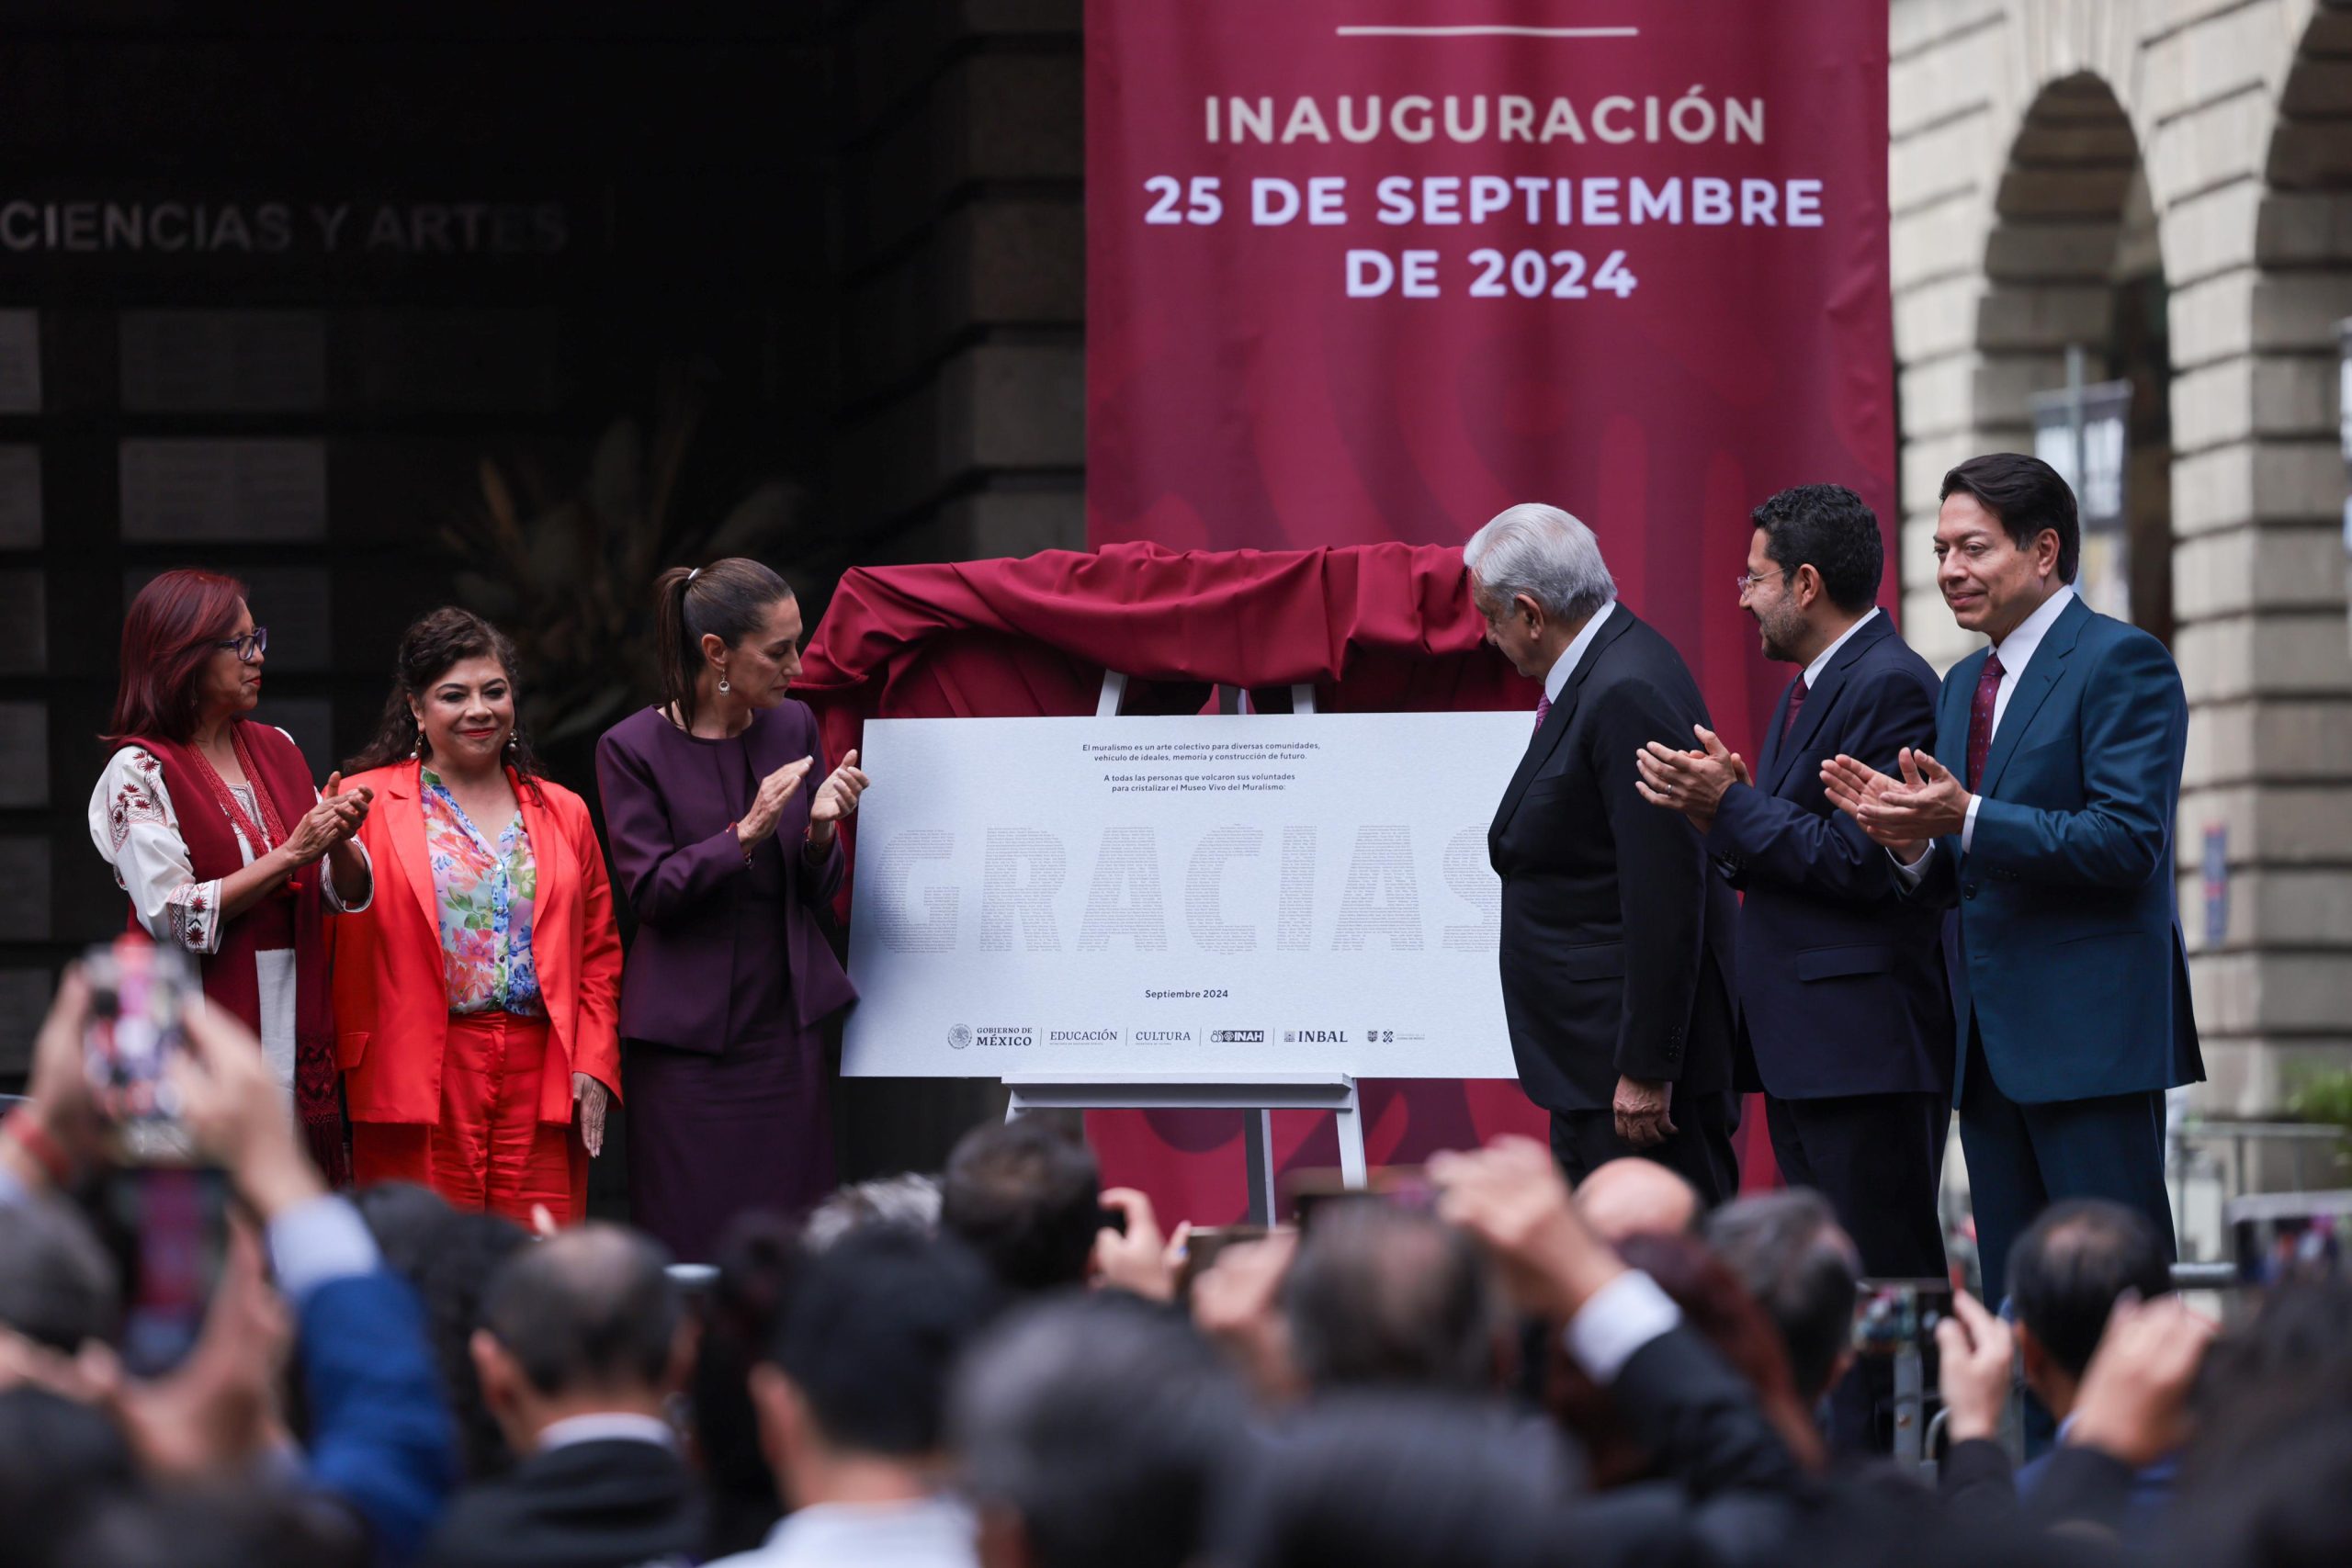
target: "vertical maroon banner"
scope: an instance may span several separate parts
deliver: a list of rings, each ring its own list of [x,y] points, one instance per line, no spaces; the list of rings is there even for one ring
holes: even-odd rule
[[[1455,541],[1516,501],[1561,504],[1596,528],[1625,601],[1683,649],[1727,739],[1748,739],[1789,674],[1765,665],[1733,592],[1755,502],[1790,483],[1842,481],[1874,505],[1893,542],[1894,448],[1886,178],[1887,10],[1883,0],[1088,0],[1088,521],[1092,543],[1148,539],[1180,548]]]

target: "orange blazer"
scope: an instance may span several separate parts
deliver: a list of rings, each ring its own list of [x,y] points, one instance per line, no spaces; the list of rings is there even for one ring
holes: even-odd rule
[[[431,1124],[441,1120],[441,1076],[448,1021],[447,981],[435,884],[428,856],[417,761],[410,761],[356,774],[345,782],[375,791],[373,807],[358,835],[374,863],[374,896],[367,911],[341,918],[333,961],[338,1060],[353,1121]],[[619,1095],[618,998],[623,959],[605,862],[585,803],[574,793],[542,779],[543,804],[519,780],[514,786],[537,870],[531,953],[551,1034],[538,1096],[541,1122],[570,1122],[572,1113],[571,1074],[583,1071]]]

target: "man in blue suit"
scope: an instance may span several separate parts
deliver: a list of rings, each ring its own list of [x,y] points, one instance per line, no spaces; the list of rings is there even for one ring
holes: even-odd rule
[[[1806,485],[1780,492],[1758,507],[1740,592],[1770,658],[1801,666],[1773,715],[1752,783],[1742,761],[1703,728],[1695,752],[1651,741],[1638,760],[1645,798],[1684,814],[1702,835],[1717,873],[1744,893],[1736,947],[1741,1088],[1763,1089],[1773,1153],[1786,1179],[1826,1196],[1870,1276],[1941,1278],[1947,1271],[1937,1201],[1949,1120],[1954,1037],[1940,944],[1941,912],[1904,896],[1892,861],[1829,802],[1820,777],[1824,761],[1844,753],[1893,771],[1903,750],[1928,745],[1936,729],[1937,676],[1875,606],[1884,559],[1878,518],[1855,492],[1838,485]]]
[[[2174,837],[2188,716],[2181,681],[2167,649],[2148,633],[2092,611],[2073,591],[2081,546],[2075,497],[2054,469],[2030,456],[1996,453],[1969,459],[1945,475],[1935,541],[1939,586],[1962,627],[1984,634],[1993,646],[1959,662],[1942,682],[1934,756],[1906,750],[1894,776],[1848,754],[1823,768],[1830,797],[1893,855],[1913,898],[1959,910],[1951,977],[1960,1055],[1956,1090],[1988,1302],[2002,1299],[2008,1250],[2040,1211],[2061,1198],[2108,1198],[2145,1214],[2169,1259],[2177,1247],[2164,1171],[2164,1090],[2203,1077],[2176,907]]]

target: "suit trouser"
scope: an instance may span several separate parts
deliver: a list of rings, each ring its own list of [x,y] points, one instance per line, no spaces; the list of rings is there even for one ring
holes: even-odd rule
[[[584,1220],[588,1158],[575,1125],[539,1120],[541,1089],[550,1036],[548,1020],[493,1012],[450,1016],[441,1071],[442,1102],[438,1124],[353,1122],[355,1178],[360,1187],[395,1179],[428,1186],[458,1211],[497,1213],[528,1227],[534,1206],[544,1205],[560,1225]]]
[[[1864,1275],[1882,1278],[1945,1278],[1947,1267],[1938,1206],[1941,1165],[1950,1129],[1950,1101],[1942,1092],[1871,1094],[1792,1100],[1767,1097],[1767,1122],[1776,1162],[1789,1186],[1816,1190],[1827,1200],[1859,1252]]]
[[[1551,1149],[1573,1186],[1603,1163],[1630,1155],[1645,1157],[1677,1171],[1696,1190],[1703,1207],[1712,1207],[1736,1195],[1740,1175],[1732,1138],[1737,1123],[1737,1100],[1729,1093],[1698,1095],[1687,1101],[1678,1094],[1670,1100],[1668,1118],[1678,1129],[1661,1144],[1641,1148],[1617,1136],[1611,1110],[1552,1111],[1550,1132]]]
[[[2165,1171],[2165,1095],[2151,1091],[2037,1104],[2017,1104],[2000,1091],[1990,1071],[1976,1022],[1971,1018],[1960,1108],[1961,1134],[1974,1212],[1985,1303],[1996,1305],[2005,1297],[2008,1251],[2039,1213],[2055,1201],[2100,1197],[2137,1210],[2151,1222],[2167,1260],[2177,1258],[2176,1235]]]
[[[1821,1192],[1857,1247],[1864,1276],[1882,1278],[1947,1278],[1947,1265],[1938,1206],[1941,1165],[1951,1129],[1950,1097],[1929,1091],[1882,1093],[1804,1100],[1767,1099],[1767,1121],[1775,1158],[1787,1183]],[[1887,1357],[1863,1357],[1829,1394],[1829,1427],[1833,1446],[1842,1452],[1887,1451],[1894,1433],[1894,1367]]]

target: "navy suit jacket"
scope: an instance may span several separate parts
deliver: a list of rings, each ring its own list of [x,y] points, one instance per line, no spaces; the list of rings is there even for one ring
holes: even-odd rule
[[[1820,774],[1823,761],[1842,752],[1893,774],[1902,747],[1927,748],[1934,741],[1938,684],[1933,669],[1903,641],[1884,614],[1857,630],[1833,657],[1782,744],[1781,738],[1793,680],[1776,708],[1751,785],[1735,784],[1724,795],[1706,844],[1724,877],[1745,892],[1736,945],[1736,984],[1744,1041],[1762,1089],[1784,1100],[1903,1092],[1949,1092],[1953,1063],[1951,1010],[1944,976],[1940,910],[1902,897],[1890,857],[1829,803]]]
[[[2057,617],[2019,679],[1995,734],[1976,792],[1981,798],[1968,854],[1955,835],[1938,840],[1916,897],[1958,908],[1959,958],[1950,967],[1956,1027],[1963,1053],[1973,1020],[1998,1089],[2017,1103],[2042,1103],[2164,1089],[2204,1077],[2176,906],[2175,832],[2188,711],[2170,653],[2146,631],[2096,613],[2077,597]],[[1958,773],[1964,769],[1972,700],[1989,652],[1981,649],[1951,669],[1940,692],[1936,757]]]
[[[1507,1021],[1523,1089],[1537,1104],[1555,1112],[1609,1109],[1620,1077],[1676,1084],[1675,1107],[1693,1097],[1731,1089],[1734,899],[1684,822],[1640,799],[1634,755],[1650,739],[1688,746],[1692,725],[1708,721],[1696,683],[1670,642],[1619,604],[1609,615],[1532,740],[1489,827],[1489,862],[1503,882],[1499,963]]]

